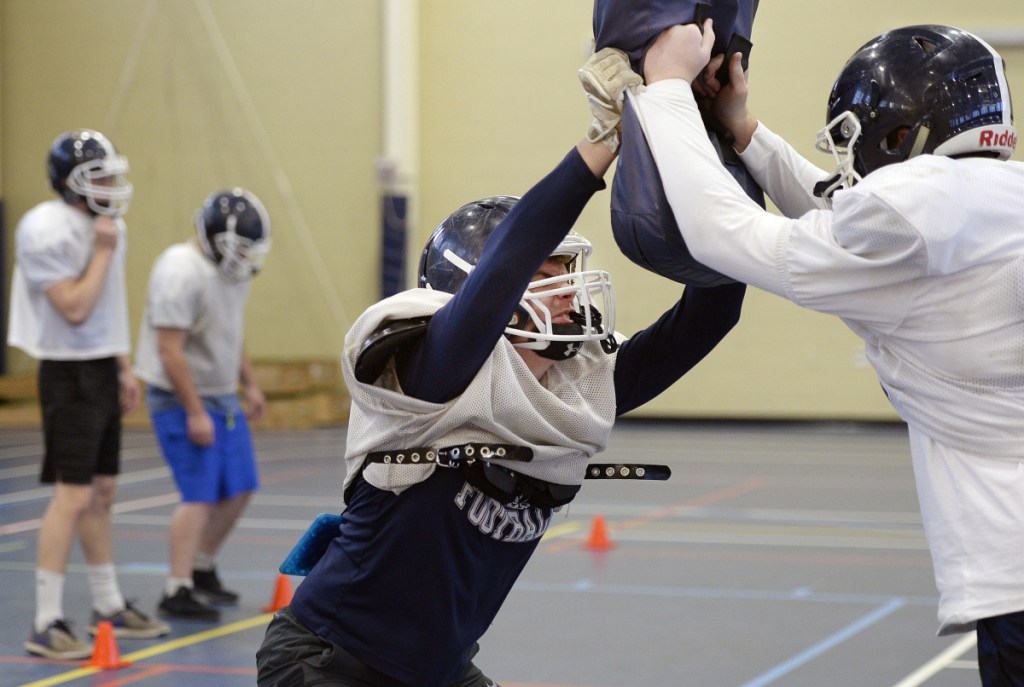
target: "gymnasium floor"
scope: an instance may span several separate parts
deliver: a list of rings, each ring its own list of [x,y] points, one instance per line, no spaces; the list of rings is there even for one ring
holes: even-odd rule
[[[663,483],[590,481],[566,513],[559,515],[486,637],[476,663],[504,687],[634,687],[645,685],[720,687],[947,687],[978,684],[973,635],[936,639],[936,595],[914,489],[905,431],[900,425],[742,424],[645,423],[623,421],[618,426],[602,462],[649,462],[670,464],[674,477]],[[50,492],[38,484],[39,431],[0,430],[0,576],[5,622],[0,625],[0,685],[119,687],[243,686],[255,684],[254,653],[261,640],[278,580],[276,567],[315,514],[337,510],[342,474],[343,429],[257,434],[263,486],[220,558],[224,582],[242,592],[242,603],[214,624],[175,621],[172,635],[158,640],[121,640],[117,646],[130,667],[105,671],[31,657],[23,651],[33,610],[33,565],[38,521]],[[122,589],[146,611],[154,610],[166,575],[166,532],[176,493],[149,431],[130,431],[125,434],[124,465],[115,518],[115,552]],[[65,609],[83,633],[90,612],[81,555],[76,547],[67,584]],[[590,551],[598,521],[605,521],[611,550]],[[302,578],[284,578],[293,588]]]

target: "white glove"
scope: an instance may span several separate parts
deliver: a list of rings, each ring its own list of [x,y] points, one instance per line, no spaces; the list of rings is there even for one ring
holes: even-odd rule
[[[587,95],[588,105],[594,119],[587,133],[587,139],[593,143],[602,142],[613,152],[617,151],[619,144],[619,127],[626,88],[636,95],[644,90],[642,77],[633,72],[627,57],[623,51],[614,48],[606,47],[592,55],[578,72],[578,77]]]

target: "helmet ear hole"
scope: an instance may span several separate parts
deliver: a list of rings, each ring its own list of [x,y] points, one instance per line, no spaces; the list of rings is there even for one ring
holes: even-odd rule
[[[885,150],[895,150],[900,148],[911,129],[907,126],[901,126],[893,129],[884,137],[879,142],[880,149]]]

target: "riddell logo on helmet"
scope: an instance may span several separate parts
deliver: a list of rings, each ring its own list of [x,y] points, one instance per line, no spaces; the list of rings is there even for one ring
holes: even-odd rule
[[[1014,131],[1010,130],[1006,130],[999,132],[989,129],[982,129],[979,133],[979,146],[984,147],[999,147],[1015,149],[1017,144],[1017,137]]]

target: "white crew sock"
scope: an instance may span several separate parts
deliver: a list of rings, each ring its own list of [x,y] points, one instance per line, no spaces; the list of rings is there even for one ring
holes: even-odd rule
[[[125,609],[125,601],[118,586],[115,568],[112,563],[97,565],[88,565],[86,570],[94,608],[101,616],[109,616]]]
[[[65,575],[38,568],[36,568],[36,609],[34,622],[35,632],[42,632],[55,620],[63,618],[63,610],[62,603]]]
[[[212,571],[215,567],[215,561],[214,556],[200,551],[196,553],[193,563],[193,569],[201,571]]]
[[[173,597],[180,588],[184,587],[189,589],[193,589],[193,582],[191,578],[184,578],[168,577],[165,589],[165,593],[167,597]]]

